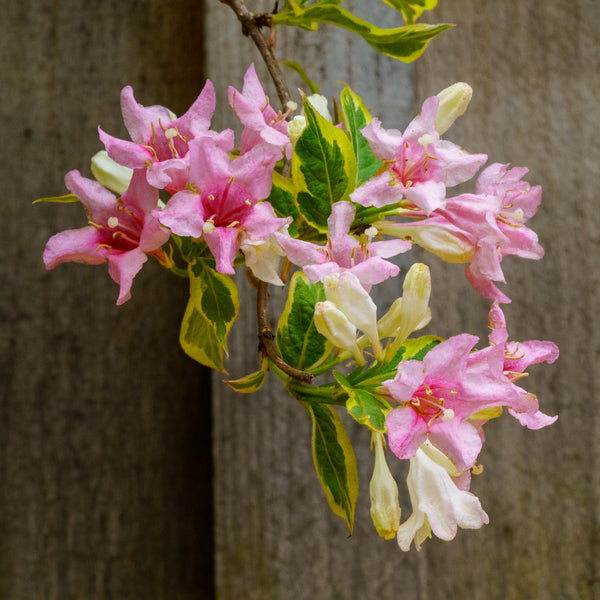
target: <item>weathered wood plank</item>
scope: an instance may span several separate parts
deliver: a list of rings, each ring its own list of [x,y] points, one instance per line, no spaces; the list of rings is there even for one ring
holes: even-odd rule
[[[458,79],[469,81],[476,91],[468,116],[456,124],[449,137],[472,151],[488,151],[492,160],[530,166],[530,181],[545,186],[543,209],[533,224],[548,252],[543,263],[506,259],[506,271],[514,304],[507,308],[510,330],[517,339],[553,339],[561,345],[562,357],[556,366],[535,370],[530,387],[538,394],[546,411],[562,415],[556,426],[540,432],[526,431],[508,417],[488,426],[489,445],[481,457],[486,469],[473,485],[492,521],[479,532],[460,532],[455,542],[428,541],[421,554],[402,554],[392,542],[386,544],[375,535],[368,513],[367,486],[372,466],[367,435],[352,428],[352,438],[362,444],[358,454],[362,487],[354,537],[345,540],[345,525],[329,512],[315,477],[309,447],[310,427],[305,414],[274,385],[253,397],[239,397],[215,383],[214,400],[217,592],[219,598],[389,598],[442,599],[594,598],[600,593],[598,565],[599,426],[598,331],[592,319],[598,295],[598,215],[593,203],[599,166],[597,141],[599,49],[594,33],[600,26],[599,6],[591,1],[528,3],[511,0],[500,4],[442,0],[431,20],[456,22],[458,27],[434,42],[416,67],[414,105]],[[376,56],[345,34],[326,27],[322,38],[280,28],[277,47],[282,58],[300,60],[316,81],[347,80],[388,125],[403,128],[410,115],[412,70]],[[427,256],[433,272],[434,318],[431,330],[448,336],[466,330],[485,337],[488,305],[471,290],[459,266],[445,266]],[[240,45],[238,27],[224,7],[215,2],[207,6],[207,75],[225,84],[238,85],[252,54],[250,42]],[[237,376],[255,369],[255,324],[246,318],[233,332],[232,351],[245,350],[230,367]],[[378,3],[360,2],[361,9],[377,15]],[[406,492],[400,502],[410,511]],[[248,290],[243,297],[254,302]]]
[[[188,599],[210,597],[212,586],[212,551],[210,441],[210,392],[206,374],[179,351],[177,334],[187,295],[185,282],[149,263],[133,286],[133,300],[116,308],[117,288],[102,266],[63,265],[46,274],[41,257],[46,239],[59,230],[86,225],[81,206],[30,205],[36,197],[64,194],[63,173],[76,167],[89,176],[89,157],[101,148],[96,129],[99,123],[110,133],[125,135],[118,102],[121,86],[131,83],[144,104],[162,103],[181,113],[195,97],[202,83],[202,16],[196,1],[180,2],[166,9],[164,3],[148,0],[133,3],[110,0],[99,2],[38,0],[34,2],[6,2],[0,24],[1,122],[5,142],[0,165],[3,205],[0,311],[2,315],[0,421],[0,597],[12,600]]]

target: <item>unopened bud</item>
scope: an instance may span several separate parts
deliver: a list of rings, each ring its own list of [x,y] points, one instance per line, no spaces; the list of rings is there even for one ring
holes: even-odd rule
[[[103,150],[96,153],[91,160],[91,171],[96,180],[103,186],[119,195],[123,194],[129,186],[133,173],[132,169],[121,165],[108,156],[107,152]]]
[[[314,94],[307,97],[307,99],[311,106],[322,116],[330,122],[334,122],[328,108],[328,102],[326,97],[319,94]]]
[[[354,356],[358,364],[363,365],[365,362],[362,353],[358,347],[356,341],[356,328],[338,308],[330,301],[316,302],[314,315],[315,325],[318,332],[325,337],[335,346],[351,352]]]
[[[400,524],[401,512],[398,499],[398,487],[391,473],[386,461],[383,448],[383,433],[373,433],[373,440],[375,447],[375,465],[369,488],[371,504],[370,512],[373,523],[379,535],[387,539],[391,539],[395,536]]]
[[[449,129],[456,119],[464,113],[472,97],[472,88],[467,83],[459,82],[443,90],[437,95],[440,101],[438,111],[435,120],[435,127],[438,133],[442,135]]]
[[[403,296],[395,301],[385,315],[379,320],[378,325],[379,334],[381,338],[390,337],[395,337],[399,345],[413,332],[425,326],[431,320],[431,313],[428,307],[431,289],[429,268],[420,262],[412,265],[407,274],[403,286]]]
[[[306,119],[304,115],[300,115],[294,117],[288,124],[288,136],[292,144],[295,144],[297,140],[300,136],[304,130],[306,126]]]
[[[384,356],[377,329],[376,306],[370,296],[362,286],[357,277],[347,271],[338,275],[334,275],[325,279],[324,283],[326,299],[331,301],[341,310],[351,323],[363,332],[369,340],[377,359],[382,360]]]

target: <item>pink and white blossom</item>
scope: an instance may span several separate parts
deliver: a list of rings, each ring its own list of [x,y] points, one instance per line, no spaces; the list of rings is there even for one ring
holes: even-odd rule
[[[62,263],[71,261],[93,264],[108,262],[110,276],[120,287],[117,304],[122,304],[130,298],[132,281],[150,254],[162,261],[168,260],[160,247],[171,237],[151,213],[158,200],[158,191],[147,183],[144,170],[134,170],[130,185],[119,199],[98,182],[82,177],[78,171],[71,171],[64,177],[67,188],[80,199],[86,210],[89,225],[80,229],[63,231],[51,237],[46,246],[43,257],[47,269],[51,269]]]
[[[146,107],[136,102],[132,87],[128,86],[121,91],[121,105],[124,122],[132,141],[118,139],[108,134],[99,128],[99,135],[110,157],[120,164],[130,168],[146,168],[148,180],[154,187],[167,189],[171,194],[186,188],[188,164],[185,159],[191,140],[201,136],[213,136],[218,144],[229,152],[233,147],[233,133],[230,129],[217,134],[209,130],[210,122],[216,106],[215,90],[211,82],[207,81],[201,93],[186,113],[178,118],[169,109],[156,105]]]
[[[445,207],[446,189],[470,179],[487,160],[487,154],[470,154],[451,142],[441,139],[435,125],[435,121],[440,101],[437,96],[427,98],[423,104],[421,112],[409,125],[403,133],[394,129],[385,130],[378,119],[373,119],[361,132],[367,140],[375,156],[384,162],[383,170],[357,189],[351,195],[351,200],[364,206],[382,207],[406,199],[428,215],[433,211]]]
[[[341,201],[333,204],[331,214],[328,219],[328,243],[323,246],[281,234],[276,234],[277,240],[286,253],[289,261],[302,267],[310,282],[323,281],[328,277],[346,272],[353,274],[368,291],[372,286],[398,274],[400,268],[385,259],[410,250],[411,242],[402,240],[372,241],[372,236],[378,232],[372,228],[359,239],[349,233],[355,214],[355,207],[351,202]]]
[[[433,534],[443,540],[450,541],[456,536],[458,527],[466,529],[478,529],[489,522],[488,516],[482,508],[479,499],[469,491],[460,473],[451,462],[438,448],[426,441],[417,450],[411,459],[407,481],[413,512],[409,518],[399,526],[397,533],[397,541],[400,548],[406,553],[414,540],[416,549],[420,550],[422,543]]]
[[[255,67],[252,63],[244,75],[244,84],[241,92],[230,86],[228,92],[229,103],[244,126],[241,137],[240,153],[244,154],[258,144],[268,144],[280,153],[285,151],[287,158],[291,158],[292,146],[288,136],[288,123],[283,115],[272,107],[256,73]]]
[[[269,146],[262,144],[231,161],[228,153],[211,137],[202,137],[191,141],[189,145],[189,189],[178,192],[171,197],[163,210],[155,210],[154,215],[165,226],[178,235],[204,239],[215,259],[217,272],[234,274],[233,262],[243,240],[250,241],[266,240],[274,233],[288,225],[292,218],[277,218],[269,204],[260,202],[269,195],[272,183],[272,173],[277,157]]]
[[[412,458],[419,446],[428,439],[451,459],[460,471],[465,471],[474,465],[483,443],[482,421],[469,418],[486,408],[505,405],[520,406],[520,399],[514,387],[504,374],[504,349],[499,346],[471,353],[478,339],[468,334],[462,334],[448,339],[429,351],[422,361],[408,360],[400,363],[395,378],[383,382],[383,388],[399,406],[388,413],[386,420],[390,448],[400,459]]]
[[[516,382],[530,365],[544,362],[551,364],[559,357],[559,349],[553,342],[535,340],[523,342],[508,341],[505,317],[498,303],[494,302],[490,310],[488,320],[491,331],[489,338],[490,343],[504,348],[504,373],[511,382],[520,398],[519,407],[509,407],[508,412],[522,424],[530,429],[539,429],[555,422],[559,416],[549,416],[540,411],[537,397],[533,394],[516,385]]]

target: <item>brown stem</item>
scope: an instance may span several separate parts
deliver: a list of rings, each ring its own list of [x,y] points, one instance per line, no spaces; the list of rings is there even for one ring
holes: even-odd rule
[[[257,47],[268,69],[272,79],[275,85],[278,96],[284,111],[287,107],[287,103],[291,100],[291,95],[278,63],[275,58],[268,40],[263,34],[259,25],[266,25],[270,23],[270,15],[256,15],[250,12],[246,6],[243,0],[219,0],[224,4],[230,6],[237,16],[242,25],[242,31],[244,35],[249,36]]]
[[[295,379],[308,384],[312,383],[314,377],[312,373],[297,369],[286,363],[278,354],[274,344],[275,337],[272,331],[269,320],[267,299],[268,293],[268,283],[259,280],[257,292],[257,317],[259,333],[258,332],[260,350],[265,353],[272,362],[282,371],[291,377]]]
[[[291,97],[287,84],[267,39],[263,34],[260,27],[270,25],[270,14],[255,15],[248,10],[243,0],[219,0],[224,4],[230,6],[237,16],[242,25],[243,34],[250,37],[258,49],[267,67],[273,81],[284,112],[288,107]],[[279,369],[291,377],[302,382],[311,384],[314,377],[312,373],[299,370],[286,363],[278,354],[274,342],[275,337],[271,328],[268,313],[268,283],[257,280],[257,312],[259,348]]]

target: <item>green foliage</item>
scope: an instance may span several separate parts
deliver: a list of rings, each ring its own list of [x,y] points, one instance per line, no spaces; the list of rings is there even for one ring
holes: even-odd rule
[[[35,204],[43,202],[50,203],[70,203],[79,202],[79,198],[73,194],[62,195],[64,196],[51,197],[39,198],[32,202],[32,204]]]
[[[432,10],[437,4],[437,0],[382,0],[384,3],[401,12],[405,21],[408,25],[413,24],[425,10]]]
[[[340,98],[343,118],[346,129],[350,137],[357,162],[357,172],[356,187],[371,178],[382,165],[381,161],[375,157],[367,141],[360,131],[371,122],[371,116],[360,97],[353,92],[347,85],[342,92]]]
[[[287,302],[279,321],[276,336],[276,341],[279,353],[286,363],[298,369],[307,370],[323,361],[331,350],[331,346],[324,337],[317,331],[314,321],[315,302],[326,300],[322,284],[313,284],[309,282],[303,272],[296,272],[291,279]]]
[[[262,362],[261,369],[257,371],[236,380],[228,380],[224,382],[234,390],[240,393],[252,393],[259,390],[265,381],[268,368],[268,358],[264,357]]]
[[[295,144],[292,168],[292,176],[297,189],[296,203],[299,213],[313,227],[324,234],[327,230],[327,219],[331,212],[331,205],[336,202],[347,199],[355,187],[356,175],[356,158],[350,141],[347,136],[313,109],[309,102],[305,99],[304,104],[307,125]]]
[[[299,63],[295,61],[280,61],[280,64],[289,68],[298,74],[310,90],[312,94],[319,94],[319,86],[307,76],[307,74]]]
[[[392,0],[387,3],[402,11],[409,24],[405,26],[387,29],[378,27],[358,17],[340,6],[338,2],[324,0],[308,5],[304,2],[286,0],[283,10],[273,16],[272,23],[293,26],[313,31],[317,30],[320,22],[341,27],[359,35],[377,51],[405,62],[412,62],[420,56],[433,38],[451,26],[447,24],[430,25],[426,24],[415,24],[414,19],[431,4],[431,0],[421,0],[400,2]]]
[[[327,498],[331,510],[346,521],[351,535],[353,530],[356,502],[358,495],[358,475],[355,455],[343,424],[335,409],[323,404],[313,404],[301,402],[311,417],[313,424],[312,447],[315,466],[319,479]]]
[[[184,351],[196,361],[222,372],[226,372],[223,365],[223,353],[228,354],[226,339],[230,329],[237,316],[239,309],[239,300],[236,285],[229,276],[219,273],[214,269],[212,261],[200,260],[189,264],[190,296],[182,322],[180,333],[180,343]]]
[[[291,216],[293,220],[288,229],[289,234],[293,237],[297,237],[301,218],[295,203],[295,188],[292,181],[278,173],[274,171],[273,176],[273,183],[270,195],[268,199],[278,217],[286,218]]]

